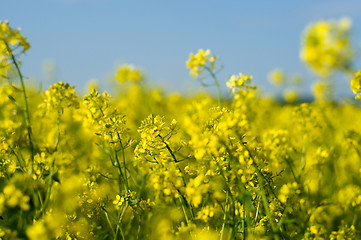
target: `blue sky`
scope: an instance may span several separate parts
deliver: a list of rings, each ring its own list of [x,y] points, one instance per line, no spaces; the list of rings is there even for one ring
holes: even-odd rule
[[[354,43],[360,50],[361,36],[361,2],[357,0],[339,1],[331,0],[277,1],[240,1],[187,0],[179,1],[164,0],[158,1],[86,0],[12,0],[3,2],[0,11],[1,20],[9,20],[11,27],[21,27],[21,32],[27,37],[32,47],[23,58],[22,70],[25,75],[43,82],[45,86],[49,84],[48,77],[43,72],[44,62],[55,62],[56,68],[54,81],[59,80],[75,85],[80,90],[84,90],[87,80],[97,78],[105,90],[109,89],[109,76],[115,72],[116,67],[123,63],[130,63],[144,70],[149,80],[156,85],[163,85],[167,90],[187,92],[202,87],[190,77],[184,63],[191,52],[196,52],[199,48],[208,49],[219,57],[219,61],[225,66],[218,79],[222,82],[231,75],[239,72],[252,75],[256,84],[266,93],[277,92],[267,81],[267,75],[273,68],[283,68],[287,74],[300,73],[306,78],[306,85],[300,90],[305,94],[309,93],[311,84],[316,78],[299,59],[299,52],[302,33],[306,25],[317,20],[338,19],[345,16],[352,18]],[[337,79],[339,94],[351,94],[348,85],[344,79]],[[358,63],[357,68],[361,68],[360,60]]]

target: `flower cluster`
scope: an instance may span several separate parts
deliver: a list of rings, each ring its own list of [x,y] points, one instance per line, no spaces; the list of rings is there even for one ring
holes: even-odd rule
[[[337,22],[333,21],[322,21],[311,24],[306,30],[304,40],[300,54],[302,60],[307,64],[318,74],[323,77],[327,77],[332,73],[336,71],[344,71],[349,69],[352,60],[354,56],[354,52],[352,49],[350,39],[350,34],[351,20],[347,18],[343,18]]]
[[[233,92],[231,93],[235,93],[241,90],[244,90],[253,89],[254,87],[248,85],[252,82],[251,81],[252,77],[249,75],[244,75],[241,73],[240,73],[236,76],[237,75],[232,75],[230,79],[226,84],[229,89]]]
[[[157,158],[161,158],[160,162],[166,160],[177,162],[177,161],[171,148],[171,143],[170,139],[176,132],[176,127],[177,123],[175,118],[168,127],[162,118],[158,114],[157,116],[149,115],[142,123],[138,131],[141,135],[141,140],[135,149],[136,155],[139,160],[146,160],[150,162],[158,162]]]
[[[125,65],[120,66],[117,70],[115,77],[116,80],[120,83],[122,83],[128,81],[135,82],[139,82],[142,78],[142,73],[137,69],[134,66],[125,64]]]
[[[127,127],[125,125],[125,118],[112,106],[109,101],[110,96],[105,92],[101,96],[97,91],[93,89],[89,95],[85,96],[83,102],[88,111],[87,115],[90,126],[89,127],[94,131],[96,135],[102,136],[105,141],[114,144],[118,144],[123,140],[127,141],[126,136]]]
[[[0,200],[1,204],[0,210],[4,208],[4,204],[10,208],[21,207],[19,208],[27,212],[30,208],[29,203],[30,197],[26,195],[23,195],[22,191],[18,189],[13,185],[8,185],[4,187],[3,192],[0,196]],[[0,213],[1,215],[1,210]]]
[[[61,114],[63,113],[64,109],[71,107],[78,107],[79,103],[76,94],[75,96],[75,91],[74,87],[71,87],[69,83],[58,82],[51,86],[50,86],[48,90],[44,92],[43,97],[44,95],[44,104],[39,106],[45,108],[48,112],[51,111],[55,111],[60,113]]]
[[[0,85],[0,239],[254,239],[357,239],[361,232],[361,184],[359,180],[361,175],[361,109],[349,103],[335,104],[327,101],[327,96],[321,94],[315,102],[289,104],[261,97],[252,85],[252,76],[240,74],[231,77],[227,83],[234,97],[226,100],[207,94],[184,97],[178,94],[166,95],[160,89],[144,88],[142,84],[125,84],[113,98],[106,92],[100,94],[94,87],[82,99],[78,99],[75,89],[66,83],[58,82],[40,95],[29,90],[29,105],[24,108],[18,102],[22,92],[12,83]],[[210,51],[200,51],[187,62],[195,78],[206,69],[218,85],[214,70],[215,57],[210,56]],[[123,80],[139,81],[139,75],[128,66],[119,72]],[[355,93],[360,94],[360,71],[355,74],[351,84]],[[287,82],[287,75],[279,73],[273,78]],[[11,46],[9,37],[5,42]],[[25,109],[30,113],[23,116]]]
[[[20,30],[18,29],[14,29],[10,27],[8,21],[4,22],[0,21],[0,77],[6,76],[7,71],[10,69],[10,62],[12,61],[11,56],[13,55],[13,51],[16,50],[22,53],[26,52],[30,47],[30,44],[28,43],[26,38],[20,34]]]
[[[205,69],[214,70],[215,68],[215,61],[217,58],[217,56],[213,55],[211,57],[210,53],[211,54],[209,49],[205,51],[203,49],[199,49],[197,54],[195,54],[191,53],[187,62],[186,61],[186,66],[190,69],[190,73],[193,78],[199,77],[198,76],[202,73],[203,73]]]
[[[361,99],[361,70],[357,71],[359,72],[356,72],[352,80],[351,81],[351,90],[352,90],[355,95],[356,93],[355,99]]]

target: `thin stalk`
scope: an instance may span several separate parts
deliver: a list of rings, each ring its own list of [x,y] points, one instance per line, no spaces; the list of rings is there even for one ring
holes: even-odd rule
[[[171,155],[174,161],[177,163],[179,162],[176,158],[173,152],[169,146],[165,141],[163,137],[160,135],[157,136],[160,137],[162,141],[163,144],[165,144],[165,148],[166,147],[168,151]]]
[[[114,238],[115,239],[116,239],[116,235],[111,223],[108,215],[107,211],[106,211],[103,209],[105,215],[107,220],[107,222],[113,234]]]
[[[191,216],[192,220],[194,220],[194,216],[193,209],[192,205],[189,203],[180,191],[178,188],[177,190],[180,195],[180,199],[183,211],[188,225],[189,220],[187,215],[186,212],[185,207],[189,207],[189,209]],[[161,138],[163,144],[165,144],[165,146],[168,151],[171,155],[175,163],[176,163],[180,162],[176,159],[176,157],[174,153],[170,147],[166,142],[162,136],[160,135],[157,136]],[[181,170],[178,165],[177,168],[181,173]],[[185,182],[183,177],[182,176],[183,183],[185,186]]]
[[[44,205],[43,200],[41,194],[39,190],[37,190],[38,197],[41,207],[41,209],[44,209]]]
[[[191,219],[193,222],[195,218],[194,216],[194,212],[193,209],[192,204],[188,202],[184,195],[183,195],[179,189],[177,189],[178,194],[179,194],[182,201],[181,200],[182,206],[183,207],[185,207],[183,208],[187,207],[190,213]],[[183,181],[184,183],[184,178]]]
[[[353,219],[352,223],[353,227],[356,223],[357,219],[357,214],[355,214]]]
[[[287,164],[291,172],[293,177],[298,184],[301,184],[299,179],[296,175],[294,171],[290,161],[286,158],[283,158]]]
[[[306,145],[305,147],[306,143],[305,136],[303,136],[303,142],[301,156],[301,166],[302,166],[301,170],[302,170],[304,169],[306,164],[305,161]]]
[[[56,133],[55,146],[55,150],[57,150],[60,139],[60,114],[58,110],[57,119],[57,126]]]
[[[246,224],[245,220],[246,216],[245,204],[243,204],[243,212],[242,225],[243,239],[246,240]],[[258,212],[258,209],[257,210]]]
[[[191,220],[192,221],[194,221],[195,217],[194,218],[194,213],[193,209],[192,204],[188,202],[184,195],[183,195],[179,189],[174,186],[176,189],[180,197],[179,197],[182,207],[187,223]],[[188,216],[186,212],[186,209],[188,209],[190,214],[191,219],[189,220]],[[184,178],[183,181],[184,183]]]
[[[217,90],[217,94],[219,105],[222,109],[221,95],[221,92],[219,83],[214,73],[210,68],[205,66],[204,68],[208,71],[211,76],[213,80],[215,85],[216,85]]]
[[[233,234],[237,234],[233,232],[233,228],[231,228],[229,233],[228,236],[228,240],[231,240],[232,238],[235,239],[233,236]]]
[[[181,204],[182,208],[186,221],[187,225],[189,225],[189,221],[186,211],[184,204],[184,203],[181,196],[179,197]]]
[[[183,211],[188,225],[189,220],[187,215],[186,212],[185,207],[187,206],[189,207],[189,211],[191,215],[192,220],[194,220],[194,214],[192,204],[188,203],[188,202],[178,188],[177,190],[180,195],[180,198]],[[175,163],[176,163],[180,162],[176,159],[176,157],[171,149],[167,143],[165,142],[163,137],[160,136],[162,135],[158,135],[162,140],[162,141],[165,145],[168,151],[171,155]],[[181,172],[181,170],[178,165],[177,167],[180,172]],[[184,178],[182,177],[183,182],[185,186],[185,183]]]
[[[21,170],[24,172],[27,172],[25,171],[26,169],[26,165],[23,158],[19,156],[11,146],[8,147],[10,148],[12,152],[15,156],[17,160]]]
[[[123,172],[122,172],[120,163],[117,152],[113,149],[114,150],[115,158],[119,172],[119,180],[120,178],[123,182],[126,192],[128,192],[128,187],[123,175]]]
[[[224,210],[224,220],[222,226],[221,233],[221,237],[220,239],[222,240],[223,237],[225,224],[228,211],[228,207],[230,207],[230,209],[232,216],[233,228],[230,229],[231,233],[233,234],[233,230],[234,230],[236,226],[235,217],[235,213],[236,207],[234,198],[233,198],[231,190],[229,186],[229,181],[222,171],[221,170],[221,175],[223,178],[225,182],[226,194],[226,202]],[[228,162],[227,170],[230,171],[231,167],[230,162]],[[230,199],[231,203],[230,205],[229,201]],[[219,164],[216,165],[220,166]]]
[[[121,223],[126,210],[128,206],[128,202],[126,202],[126,204],[123,209],[119,217],[116,230],[114,239],[116,240],[117,238],[117,237],[119,230],[122,237],[123,240],[125,240],[125,238],[122,228],[120,226]]]
[[[121,140],[119,140],[121,146],[122,156],[124,168],[124,178],[127,188],[128,190],[129,188],[129,186],[127,174],[127,169],[126,165],[125,156],[124,147]],[[118,139],[120,139],[119,133],[117,133]]]
[[[261,179],[265,181],[265,182],[269,187],[269,189],[274,197],[277,198],[277,197],[273,189],[273,185],[272,187],[270,183],[269,183],[267,179],[261,171],[255,161],[255,159],[253,155],[252,155],[250,150],[244,143],[243,145],[249,153],[250,158],[251,158],[253,163],[252,164],[254,167],[257,174],[261,176],[260,180]]]
[[[270,223],[273,233],[275,233],[276,234],[275,237],[276,240],[279,239],[279,236],[277,235],[277,228],[274,222],[273,221],[272,215],[271,215],[268,204],[269,204],[263,186],[263,180],[264,179],[260,178],[260,190],[259,192],[261,196],[263,203],[265,211]]]
[[[29,174],[31,174],[33,170],[34,152],[34,146],[33,141],[31,124],[30,120],[29,109],[27,99],[25,86],[23,76],[21,72],[18,64],[10,47],[7,42],[4,39],[3,41],[11,57],[13,63],[17,71],[17,73],[20,79],[21,84],[22,92],[24,107],[24,117],[27,130],[28,133],[29,143],[31,154],[31,159],[30,163]]]
[[[128,187],[127,183],[124,178],[127,176],[123,176],[123,172],[122,172],[120,163],[117,152],[114,148],[110,148],[113,150],[116,163],[117,163],[117,167],[119,171],[118,180],[119,178],[119,189],[121,192],[121,182],[123,182],[126,192],[128,192],[129,187]],[[99,110],[100,111],[102,116],[105,117],[105,115],[100,105],[95,101],[93,101],[97,106]],[[111,154],[109,152],[110,159],[112,163],[113,167],[114,165],[113,159]],[[118,133],[118,137],[120,140],[120,137]],[[110,136],[111,138],[112,140],[112,136]],[[124,156],[123,154],[123,158],[124,160]],[[123,148],[122,149],[123,151]],[[123,153],[124,155],[124,152]]]
[[[195,219],[194,214],[193,206],[190,202],[188,205],[189,205],[190,211],[191,216],[193,221],[194,221],[194,217]]]
[[[226,195],[226,202],[224,211],[223,222],[221,230],[220,239],[221,240],[223,240],[223,236],[226,222],[227,217],[229,196],[229,192],[227,190]]]
[[[278,240],[279,238],[278,233],[279,235],[279,232],[275,224],[272,219],[272,216],[270,212],[268,204],[269,204],[268,201],[264,187],[263,188],[264,183],[268,185],[269,189],[273,196],[277,199],[277,197],[273,189],[273,188],[261,171],[255,161],[255,159],[252,155],[250,150],[247,146],[243,144],[244,148],[245,147],[249,153],[250,157],[253,161],[253,165],[258,176],[259,175],[261,177],[258,177],[259,181],[260,190],[259,192],[261,196],[262,200],[265,210],[267,216],[270,222],[272,230],[276,235],[275,235],[275,239]]]
[[[123,175],[121,171],[119,175],[118,173],[119,190],[120,192],[122,191],[121,186],[122,182],[124,185]],[[104,151],[108,154],[109,158],[110,162],[111,161],[112,166],[115,166],[114,160],[115,161],[112,155],[112,153],[107,150]],[[114,153],[115,156],[117,154],[115,150],[113,149],[112,149]]]
[[[260,201],[259,199],[257,206],[255,217],[254,223],[255,222],[256,224],[258,215],[260,205]]]
[[[53,180],[52,178],[54,173],[55,159],[54,159],[52,163],[52,165],[50,169],[49,178],[48,187],[46,196],[43,206],[42,210],[43,214],[44,215],[45,215],[45,211],[49,202],[51,193],[52,186],[53,184]]]
[[[142,216],[138,215],[139,221],[137,232],[137,239],[139,239],[140,232],[141,228],[141,217]]]

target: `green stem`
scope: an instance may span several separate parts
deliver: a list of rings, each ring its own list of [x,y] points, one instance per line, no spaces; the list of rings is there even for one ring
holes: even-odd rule
[[[236,238],[232,235],[234,235],[233,228],[231,228],[229,233],[228,236],[228,240],[234,239]]]
[[[11,146],[9,146],[9,147],[11,151],[15,156],[17,160],[21,170],[24,172],[26,172],[26,165],[23,158],[19,156]]]
[[[53,183],[53,179],[51,178],[53,178],[55,162],[55,158],[52,163],[52,165],[50,169],[49,178],[48,187],[46,197],[43,205],[42,212],[44,216],[45,214],[45,212],[50,199],[51,191]]]
[[[188,205],[192,220],[194,220],[194,215],[192,206],[186,199],[180,191],[178,188],[177,190],[180,195],[180,199],[179,197],[181,203],[184,214],[187,224],[188,226],[189,222],[189,219],[186,212],[186,208]],[[162,141],[165,145],[168,151],[171,155],[175,163],[176,163],[180,162],[176,159],[176,157],[170,147],[166,142],[162,136],[161,135],[157,135],[162,139]],[[181,170],[178,165],[177,168],[181,173]],[[183,183],[185,184],[184,177],[183,179]]]
[[[141,228],[141,217],[142,216],[138,215],[139,221],[137,232],[137,240],[139,239],[140,232]]]
[[[293,169],[291,162],[286,158],[286,157],[282,159],[285,161],[289,168],[294,179],[297,183],[301,185],[300,179],[297,177]]]
[[[223,222],[221,230],[220,239],[221,240],[223,240],[224,231],[227,217],[229,196],[229,192],[227,190],[226,195],[226,202],[224,211]]]
[[[180,190],[174,186],[176,189],[179,195],[179,198],[182,206],[183,212],[184,213],[187,224],[188,224],[189,221],[194,221],[195,217],[194,218],[194,213],[193,209],[192,204],[187,201],[186,197],[182,194]],[[191,219],[188,218],[187,209],[189,210],[190,216]],[[183,181],[184,183],[184,178]]]
[[[114,239],[116,240],[117,238],[117,237],[119,230],[122,237],[123,240],[125,240],[125,237],[122,229],[120,225],[121,223],[126,210],[128,207],[128,202],[126,202],[126,204],[123,209],[119,217],[116,230]]]
[[[277,234],[277,228],[274,222],[268,206],[269,203],[262,185],[263,185],[263,181],[260,179],[260,192],[264,207],[265,211],[270,223],[273,233],[275,233],[275,239],[279,239],[278,235]]]
[[[251,153],[250,149],[244,144],[243,145],[248,152],[250,157],[251,160],[252,158],[252,164],[254,167],[256,172],[260,177],[261,175],[260,179],[264,180],[265,182],[268,186],[270,191],[275,198],[277,198],[277,197],[273,189],[273,185],[272,187],[268,180],[261,171],[261,169],[260,169],[255,161],[255,158]]]
[[[243,202],[243,212],[242,225],[242,229],[243,239],[246,240],[246,222],[245,224],[246,214],[245,205]]]
[[[55,151],[57,150],[60,138],[60,114],[58,111],[57,118],[57,127],[56,134],[55,147]]]
[[[33,170],[34,152],[34,146],[33,141],[31,124],[30,120],[29,109],[27,99],[25,86],[22,73],[21,72],[18,64],[15,58],[11,48],[5,40],[3,40],[6,47],[11,57],[13,63],[17,71],[17,73],[20,79],[22,91],[23,100],[24,104],[24,114],[25,122],[28,134],[30,150],[31,152],[31,159],[30,163],[29,174],[31,174]]]
[[[176,158],[173,152],[162,136],[158,134],[157,136],[161,138],[162,143],[165,144],[165,148],[166,147],[168,151],[171,155],[174,161],[177,163],[179,162]]]
[[[217,94],[219,105],[222,109],[221,94],[220,86],[216,78],[214,78],[214,82],[217,88]]]
[[[252,166],[253,165],[258,176],[259,184],[260,190],[259,192],[261,196],[265,211],[268,218],[270,222],[273,233],[275,234],[274,239],[278,240],[280,232],[278,230],[272,218],[272,216],[269,209],[269,202],[264,188],[264,184],[267,184],[269,188],[268,188],[274,197],[275,198],[277,199],[277,197],[273,189],[273,188],[261,171],[255,161],[255,159],[252,155],[250,150],[244,143],[243,145],[249,153],[249,155],[253,162]]]
[[[217,90],[217,94],[219,105],[222,109],[221,93],[220,86],[218,81],[213,71],[208,67],[204,67],[210,74],[213,80],[215,85],[216,85]]]
[[[179,197],[181,204],[182,208],[186,221],[187,225],[189,225],[189,220],[186,212],[185,205],[183,201],[181,196]]]
[[[125,157],[124,147],[121,140],[119,140],[121,146],[122,154],[124,169],[124,175],[125,181],[127,188],[128,189],[129,189],[129,185],[128,181],[127,170],[126,164]],[[117,133],[118,139],[120,139],[119,133]]]
[[[107,211],[104,209],[103,210],[107,220],[107,222],[113,234],[114,238],[115,240],[116,238],[116,234],[113,228],[108,215]]]
[[[119,179],[122,183],[123,182],[125,190],[126,190],[127,193],[128,191],[128,187],[123,175],[123,172],[122,172],[120,163],[117,152],[115,149],[113,149],[115,157],[115,160],[117,164],[117,167],[119,171]]]
[[[354,217],[352,223],[353,227],[356,223],[357,219],[357,214],[354,214]]]
[[[34,215],[34,219],[39,219],[42,214],[43,216],[43,211],[44,207],[43,198],[42,198],[40,190],[37,187],[33,193],[33,200],[38,199],[38,201],[34,201],[34,205],[36,210]],[[39,202],[40,204],[40,210],[38,210]]]

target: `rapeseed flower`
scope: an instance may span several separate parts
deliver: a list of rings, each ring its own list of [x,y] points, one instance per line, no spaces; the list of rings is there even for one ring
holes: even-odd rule
[[[132,65],[124,64],[118,68],[115,76],[116,80],[120,83],[123,83],[127,81],[134,82],[139,82],[142,78],[143,77],[141,72]]]
[[[190,70],[190,74],[193,78],[197,78],[200,74],[204,72],[205,69],[214,70],[215,68],[215,62],[217,58],[217,56],[213,55],[212,57],[210,51],[208,48],[205,52],[203,49],[199,49],[197,54],[195,54],[191,53],[187,62],[186,61],[186,65]]]
[[[355,99],[358,100],[356,99],[361,99],[361,70],[357,71],[359,72],[356,72],[352,80],[351,81],[351,90],[352,90],[355,95],[356,93]]]
[[[305,62],[309,67],[322,77],[327,77],[336,71],[347,71],[350,67],[351,62],[354,56],[354,51],[351,46],[350,35],[351,20],[347,18],[343,18],[338,21],[320,21],[312,24],[307,27],[304,34],[304,39],[300,53],[301,60]]]

